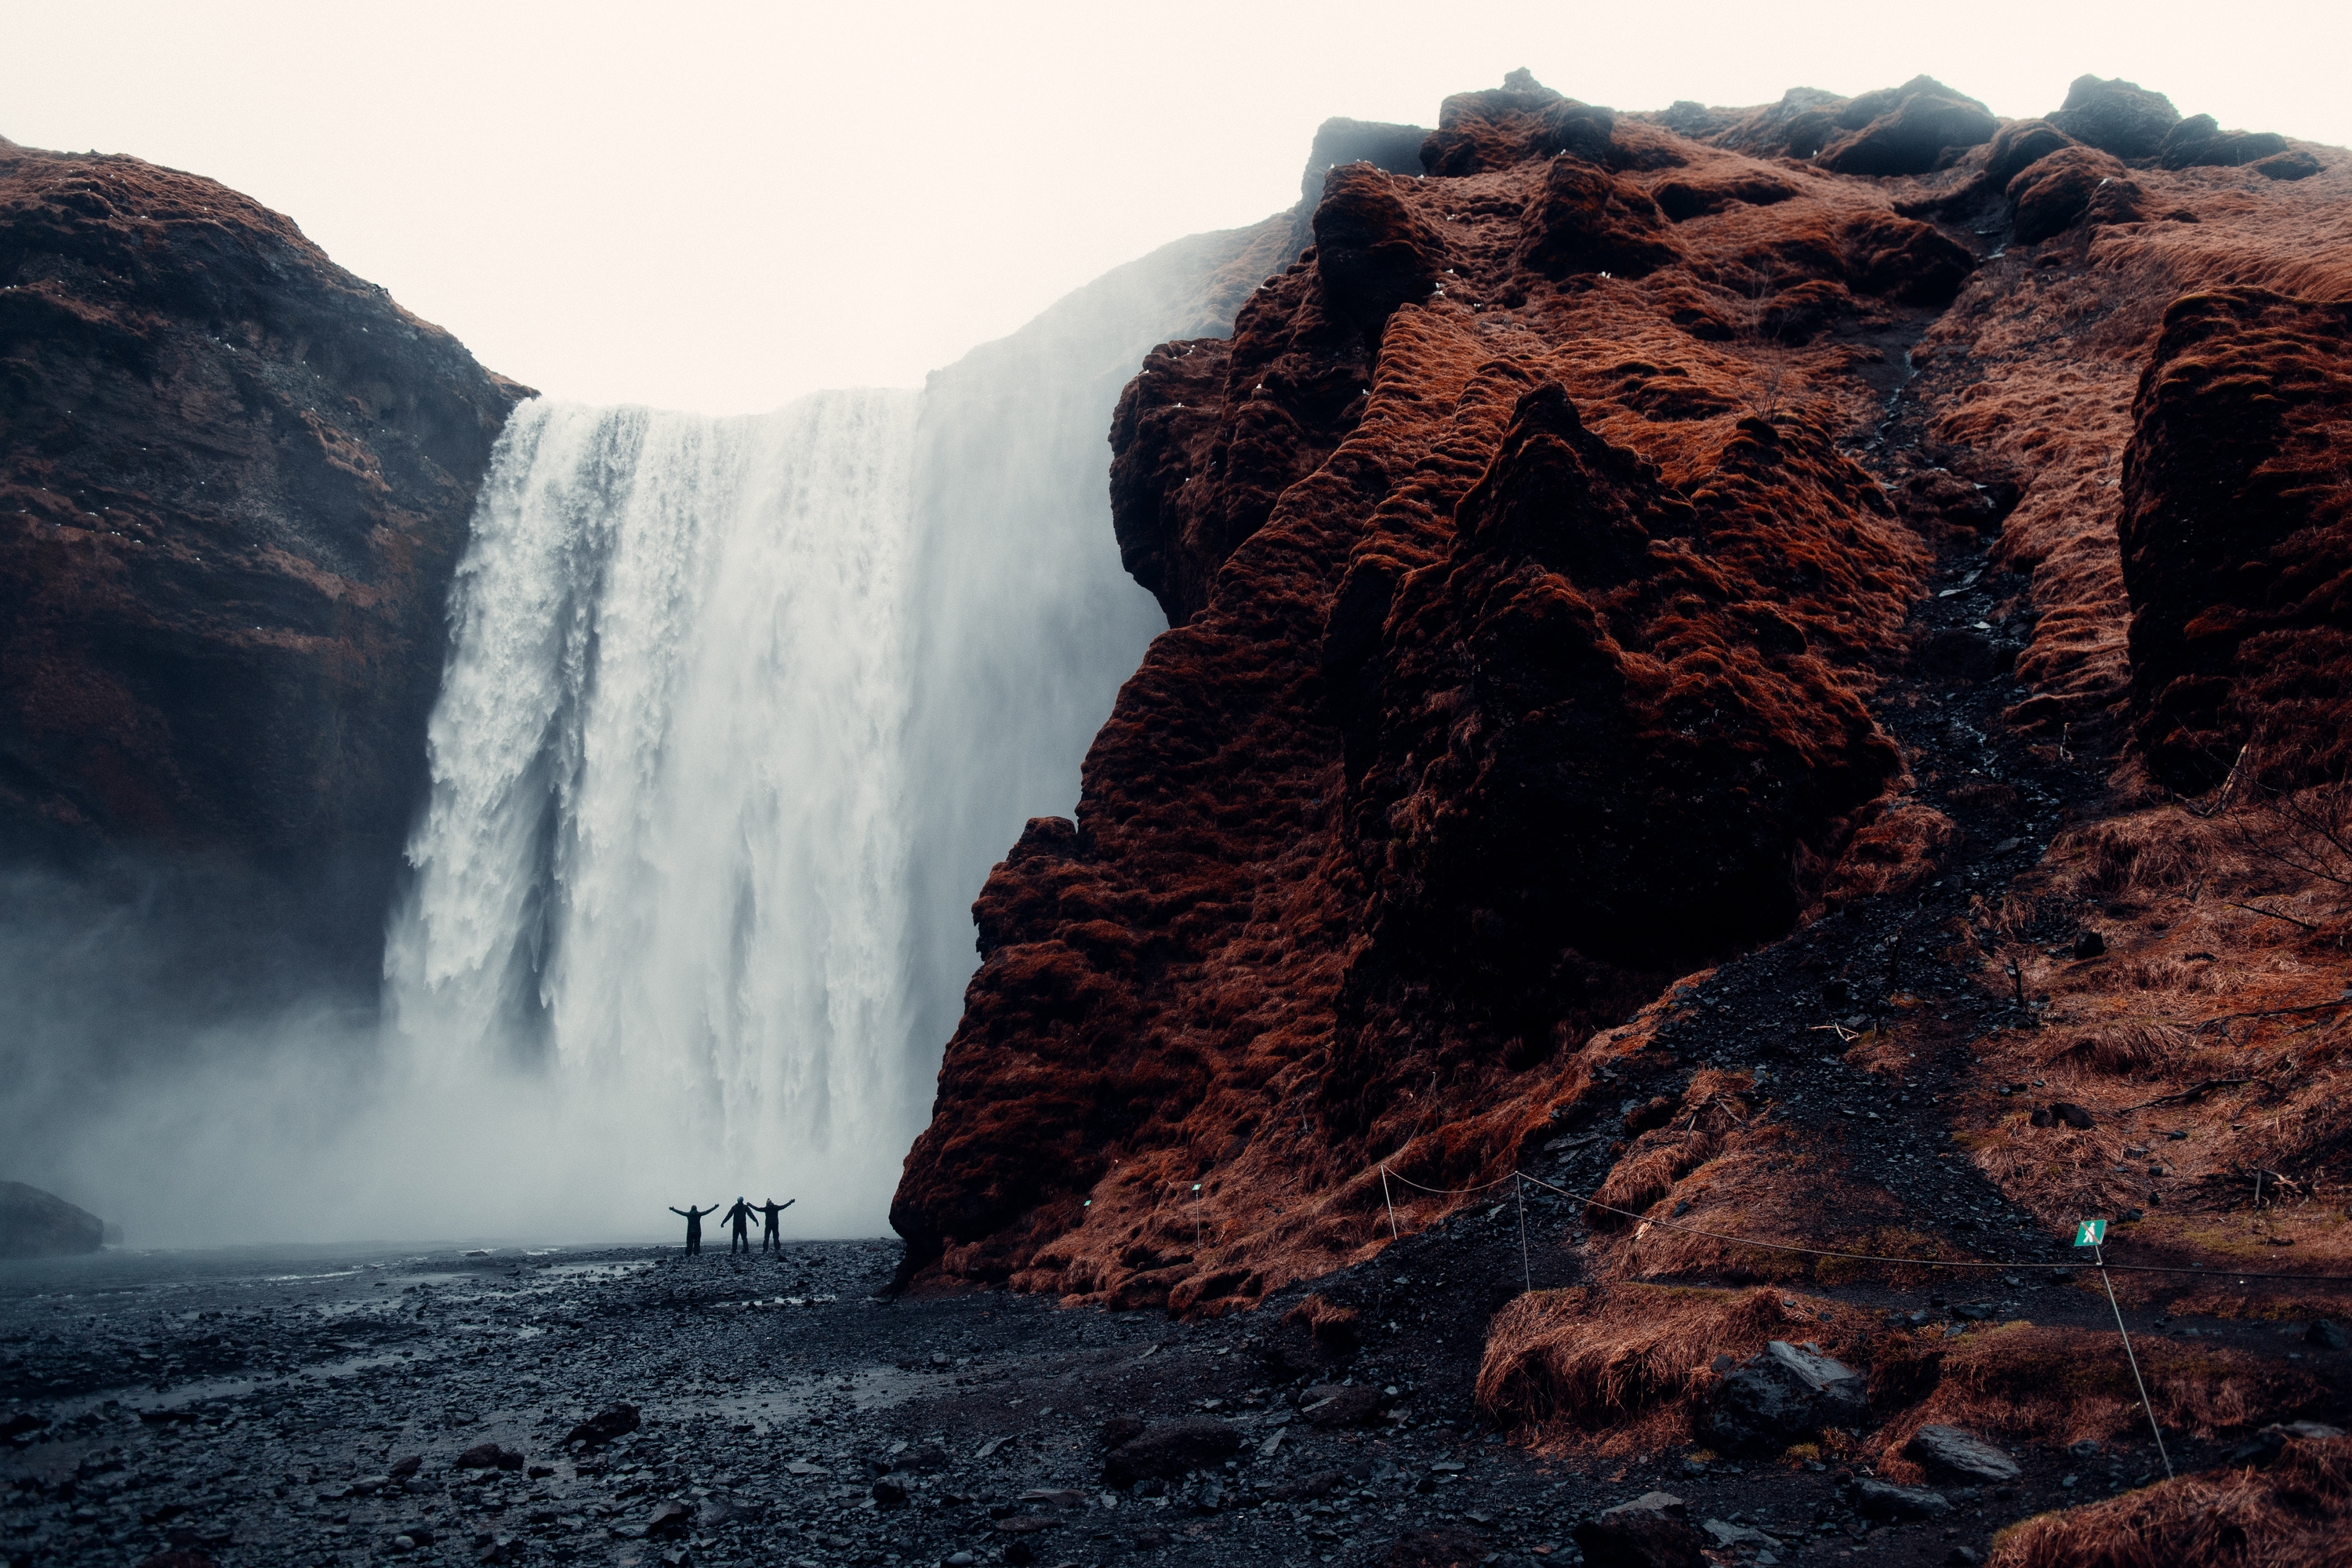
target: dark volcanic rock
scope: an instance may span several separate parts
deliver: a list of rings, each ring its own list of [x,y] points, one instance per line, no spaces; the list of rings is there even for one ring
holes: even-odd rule
[[[61,1198],[28,1184],[8,1181],[0,1183],[0,1258],[34,1258],[95,1252],[102,1247],[105,1227],[100,1220]]]
[[[1906,1446],[1905,1453],[1931,1471],[1977,1482],[2000,1483],[2015,1479],[2021,1472],[2016,1461],[2000,1448],[1964,1429],[1940,1425],[1921,1426]]]
[[[1861,1418],[1868,1401],[1865,1379],[1832,1358],[1811,1354],[1781,1341],[1772,1341],[1766,1349],[1725,1376],[1706,1422],[1712,1438],[1735,1448],[1779,1448],[1825,1426],[1851,1426]]]
[[[2062,107],[2046,117],[2050,123],[2077,140],[2123,159],[2153,158],[2180,117],[2167,96],[2119,79],[2101,79],[2086,74],[2074,79]]]
[[[486,372],[454,340],[334,265],[287,219],[215,183],[121,156],[61,154],[0,145],[0,850],[78,858],[125,847],[226,857],[330,901],[324,917],[372,965],[392,878],[425,774],[424,724],[442,671],[446,590],[492,443],[521,389]]]
[[[641,1419],[639,1408],[634,1405],[617,1402],[575,1425],[563,1440],[567,1447],[579,1443],[592,1448],[610,1442],[638,1428]]]
[[[1869,1477],[1858,1478],[1853,1486],[1853,1500],[1855,1510],[1865,1518],[1885,1521],[1918,1521],[1945,1517],[1952,1509],[1949,1500],[1933,1489],[1899,1487]]]
[[[1653,1492],[1606,1510],[1577,1525],[1571,1534],[1591,1568],[1706,1568],[1706,1537],[1681,1518],[1685,1505],[1667,1493]]]
[[[1337,167],[1361,162],[1389,173],[1411,175],[1422,172],[1420,151],[1427,132],[1423,127],[1334,117],[1324,121],[1315,134],[1302,179],[1302,199],[1309,211],[1323,198],[1327,175]]]
[[[1211,1468],[1239,1451],[1240,1433],[1231,1424],[1210,1416],[1189,1416],[1149,1427],[1115,1448],[1105,1458],[1104,1475],[1107,1484],[1122,1489],[1145,1477],[1175,1478],[1190,1470]]]
[[[2131,702],[2140,741],[2163,782],[2196,792],[2218,785],[2257,730],[2264,735],[2263,778],[2275,785],[2335,773],[2352,754],[2340,714],[2352,693],[2352,510],[2347,510],[2342,449],[2328,435],[2352,415],[2352,308],[2237,286],[2187,296],[2170,310],[2139,385],[2123,479],[2122,567],[2130,603]]]
[[[1299,1413],[1310,1425],[1325,1427],[1360,1426],[1377,1419],[1383,1403],[1378,1391],[1370,1386],[1360,1385],[1312,1385],[1301,1395]]]

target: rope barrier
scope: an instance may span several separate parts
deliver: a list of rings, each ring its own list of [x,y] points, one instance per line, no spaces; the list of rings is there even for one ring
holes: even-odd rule
[[[1658,1228],[1763,1250],[1861,1262],[1957,1269],[2032,1270],[2070,1270],[2082,1266],[2072,1263],[1938,1259],[1863,1253],[1764,1241],[1654,1218],[1602,1203],[1589,1194],[1577,1193],[1517,1170],[1493,1182],[1464,1189],[1430,1189],[1389,1169],[1383,1161],[1379,1166],[1385,1194],[1389,1178],[1433,1195],[1468,1195],[1489,1190],[1515,1178],[1598,1209]],[[2283,1280],[2318,1283],[2352,1283],[2352,1276],[2213,1269],[2181,1266],[2102,1264],[2099,1268],[2117,1271],[2181,1275],[2218,1279]],[[1394,1240],[1394,1210],[1389,1209]]]

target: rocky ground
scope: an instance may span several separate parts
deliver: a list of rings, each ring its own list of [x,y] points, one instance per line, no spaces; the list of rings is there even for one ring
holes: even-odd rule
[[[1944,1512],[1910,1521],[1864,1518],[1853,1472],[1823,1463],[1732,1463],[1687,1447],[1622,1460],[1534,1456],[1485,1426],[1471,1398],[1488,1314],[1521,1287],[1520,1210],[1507,1202],[1408,1238],[1379,1260],[1320,1282],[1316,1300],[1347,1327],[1318,1341],[1281,1301],[1235,1320],[1174,1324],[1160,1312],[1066,1311],[1038,1298],[988,1291],[926,1300],[888,1296],[895,1243],[794,1244],[779,1258],[681,1258],[671,1248],[280,1256],[132,1255],[11,1266],[4,1284],[5,1554],[9,1565],[123,1563],[331,1564],[374,1560],[704,1563],[1484,1563],[1580,1562],[1575,1532],[1599,1511],[1663,1489],[1732,1562],[1964,1562],[2011,1519],[2144,1479],[2149,1458],[2028,1447],[2012,1483],[1940,1489]],[[1962,1290],[1853,1293],[1855,1306],[1923,1313],[1952,1335],[1976,1331],[1963,1297],[2097,1328],[2105,1300],[2053,1279],[1993,1277]],[[1578,1215],[1549,1198],[1526,1211],[1535,1285],[1573,1284],[1582,1268]],[[2170,1324],[2342,1368],[2347,1355],[2279,1339],[2277,1325]],[[636,1407],[638,1426],[607,1442],[565,1440],[582,1422],[620,1403]],[[1107,1463],[1105,1427],[1124,1418],[1147,1429]],[[2210,1465],[2220,1446],[2176,1440],[2176,1466]]]

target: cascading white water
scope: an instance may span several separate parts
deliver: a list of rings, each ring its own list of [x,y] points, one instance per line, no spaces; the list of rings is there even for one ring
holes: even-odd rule
[[[499,1058],[520,1075],[508,1094],[559,1094],[575,1135],[600,1141],[606,1174],[708,1204],[702,1185],[804,1197],[813,1221],[877,1210],[920,1112],[908,1047],[908,778],[914,393],[820,393],[766,417],[728,419],[533,403],[518,411],[499,446],[453,598],[453,653],[429,735],[434,795],[413,845],[415,892],[391,933],[386,998],[417,1069],[431,1082],[465,1081]]]
[[[1117,394],[1147,345],[1173,331],[1221,331],[1251,259],[1285,237],[1268,228],[1190,240],[1112,274],[911,392],[823,393],[761,418],[729,419],[532,404],[517,412],[497,450],[452,601],[453,653],[430,731],[433,797],[410,849],[415,883],[389,935],[386,1004],[408,1076],[401,1102],[438,1107],[426,1131],[439,1164],[510,1169],[496,1150],[529,1150],[551,1194],[499,1200],[509,1224],[643,1230],[666,1204],[794,1195],[800,1234],[878,1229],[972,964],[969,904],[1027,816],[1071,810],[1080,754],[1160,619],[1119,566],[1108,521],[1105,432]]]

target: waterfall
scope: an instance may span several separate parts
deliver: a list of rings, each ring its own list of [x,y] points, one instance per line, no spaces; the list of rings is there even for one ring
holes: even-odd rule
[[[974,963],[969,906],[1026,817],[1073,809],[1081,753],[1160,622],[1154,602],[1120,570],[1108,512],[1106,431],[1118,393],[1151,342],[1223,329],[1248,279],[1289,237],[1274,225],[1183,241],[1109,275],[912,391],[823,392],[765,416],[726,418],[533,402],[518,410],[499,443],[451,599],[451,652],[428,737],[432,795],[409,847],[413,881],[388,930],[384,1012],[413,1163],[441,1168],[436,1204],[449,1205],[452,1173],[478,1172],[505,1225],[645,1234],[670,1204],[795,1196],[798,1235],[877,1231]]]

